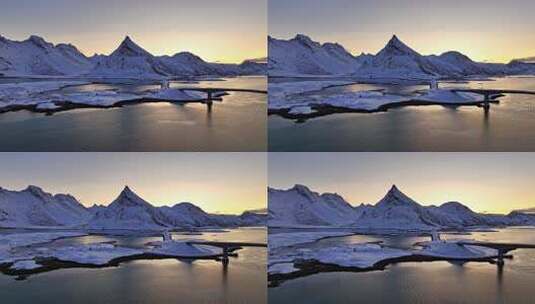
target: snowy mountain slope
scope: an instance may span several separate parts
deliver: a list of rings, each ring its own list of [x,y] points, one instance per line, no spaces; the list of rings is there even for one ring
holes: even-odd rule
[[[97,211],[88,224],[88,228],[99,229],[161,229],[169,226],[172,221],[166,214],[143,199],[136,194],[126,186],[119,195],[106,209]]]
[[[240,215],[228,215],[210,214],[191,203],[181,203],[171,207],[156,207],[144,200],[132,191],[129,187],[125,187],[116,199],[109,206],[95,205],[87,209],[77,201],[73,196],[65,194],[52,195],[35,186],[30,186],[26,189],[21,191],[11,191],[0,188],[0,227],[33,227],[38,226],[45,227],[56,226],[85,227],[95,229],[161,229],[175,227],[188,228],[195,227],[216,226],[223,227],[256,226],[266,225],[267,215],[247,211]]]
[[[42,38],[37,36],[32,36],[26,40],[22,41],[13,41],[1,36],[0,37],[0,73],[11,76],[38,75],[47,75],[51,76],[68,75],[75,75],[89,71],[92,66],[92,62],[73,46],[69,44],[59,44],[55,46],[51,43],[47,42]]]
[[[0,75],[9,76],[27,76],[31,75],[48,76],[72,76],[146,78],[161,78],[171,76],[198,76],[207,75],[226,76],[249,75],[265,75],[267,68],[267,64],[253,60],[247,60],[240,64],[228,64],[210,63],[189,52],[181,52],[171,56],[154,56],[134,42],[130,37],[126,36],[115,51],[109,55],[95,55],[89,58],[84,55],[74,46],[70,44],[63,44],[54,45],[37,36],[32,36],[28,39],[23,41],[13,41],[0,36]]]
[[[341,197],[336,194],[319,194],[302,185],[295,185],[292,189],[284,190],[268,189],[269,209],[269,225],[273,226],[304,225],[320,226],[329,225],[346,225],[354,222],[358,215],[357,211]]]
[[[120,76],[125,77],[154,78],[168,76],[172,74],[171,70],[162,61],[151,54],[132,41],[130,37],[126,36],[125,38],[116,50],[111,54],[109,56],[98,58],[93,69],[87,74],[90,76],[99,76],[116,77]]]
[[[501,215],[479,214],[458,202],[448,202],[438,206],[422,206],[402,192],[394,185],[376,205],[361,205],[354,208],[338,195],[326,194],[320,195],[303,186],[298,185],[288,190],[269,189],[269,226],[298,226],[305,225],[316,226],[320,225],[347,226],[366,228],[395,229],[420,229],[461,228],[475,226],[502,226],[535,225],[535,215],[514,211],[507,215]]]
[[[159,229],[175,227],[187,228],[213,226],[226,227],[249,226],[265,225],[266,220],[266,216],[258,216],[250,215],[245,213],[241,215],[220,215],[207,213],[197,206],[190,203],[180,203],[170,207],[166,206],[160,207],[156,207],[144,200],[132,191],[129,187],[125,187],[119,196],[110,205],[104,208],[99,206],[93,217],[89,222],[88,227],[100,229]]]
[[[168,219],[170,225],[180,227],[192,227],[209,226],[213,226],[217,225],[213,218],[205,212],[200,208],[190,203],[180,203],[170,207],[165,206],[160,208],[163,213],[165,214]]]
[[[394,184],[387,193],[373,208],[369,208],[362,212],[361,216],[354,222],[356,226],[383,228],[395,228],[399,227],[414,228],[426,228],[438,226],[436,216],[400,191]]]
[[[284,40],[268,37],[268,46],[269,58],[268,67],[270,75],[298,74],[319,75],[324,75],[349,74],[355,71],[359,65],[359,61],[347,51],[339,44],[329,43],[321,44],[304,35],[298,34],[292,39],[288,40]]]
[[[52,195],[35,186],[31,186],[21,191],[11,191],[0,188],[0,227],[18,227],[41,226],[76,226],[84,223],[90,218],[91,213],[73,197],[69,195],[61,194]]]
[[[438,77],[493,76],[525,74],[535,74],[535,69],[530,62],[521,60],[513,61],[509,64],[485,63],[475,62],[465,55],[455,51],[446,52],[440,55],[422,55],[404,43],[395,34],[382,49],[375,55],[366,55],[354,56],[345,50],[341,45],[329,43],[321,44],[303,35],[297,35],[294,39],[286,40],[269,38],[268,44],[269,50],[269,74],[273,76],[310,75],[349,75],[357,77],[372,77],[419,78],[428,79]]]

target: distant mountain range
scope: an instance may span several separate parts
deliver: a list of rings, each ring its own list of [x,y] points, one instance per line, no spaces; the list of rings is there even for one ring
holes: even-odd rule
[[[431,229],[454,228],[459,229],[478,226],[504,226],[535,225],[535,215],[514,211],[507,215],[494,215],[477,213],[458,202],[447,202],[439,206],[423,206],[418,203],[403,193],[394,185],[377,204],[353,206],[338,195],[329,193],[319,194],[302,185],[297,185],[287,190],[268,189],[269,207],[269,213],[268,226],[342,226],[347,227],[393,229]]]
[[[52,195],[35,186],[30,186],[23,191],[11,191],[0,188],[0,227],[72,227],[96,229],[153,229],[176,228],[211,227],[259,226],[266,224],[267,215],[248,211],[240,215],[221,215],[209,214],[193,204],[189,203],[180,203],[170,207],[156,207],[144,200],[132,191],[129,187],[125,187],[116,199],[109,206],[94,206],[87,209],[72,196],[63,194]]]
[[[335,43],[327,43],[321,44],[304,35],[298,34],[293,39],[284,40],[268,37],[268,43],[269,53],[268,72],[270,76],[315,75],[340,75],[372,78],[376,77],[409,78],[434,78],[447,77],[458,78],[470,76],[496,76],[526,74],[535,74],[535,65],[525,60],[514,60],[507,64],[484,63],[476,62],[459,52],[451,51],[438,55],[425,56],[420,54],[405,44],[395,34],[388,42],[384,48],[375,55],[367,54],[353,55],[342,46]]]
[[[240,64],[232,64],[210,63],[191,53],[185,52],[178,53],[172,56],[154,56],[135,43],[128,35],[113,53],[108,56],[104,55],[98,55],[87,57],[71,44],[52,44],[37,36],[32,36],[28,39],[23,41],[14,41],[0,36],[0,75],[9,76],[71,76],[147,78],[160,78],[178,76],[202,76],[206,75],[223,76],[248,75],[266,75],[267,64],[262,62],[257,59],[247,60]]]

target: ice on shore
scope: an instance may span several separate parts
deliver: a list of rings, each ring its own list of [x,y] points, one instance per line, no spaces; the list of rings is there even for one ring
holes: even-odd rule
[[[77,104],[89,105],[98,106],[111,106],[119,102],[131,101],[132,100],[137,100],[141,98],[139,95],[128,93],[123,93],[110,90],[108,91],[104,91],[84,92],[67,94],[61,97],[66,101]]]
[[[353,233],[333,231],[326,232],[298,232],[284,233],[268,234],[268,245],[270,250],[276,249],[281,247],[285,247],[294,246],[300,244],[314,242],[324,238],[331,237],[338,237],[352,235]]]
[[[206,93],[195,91],[186,91],[174,88],[163,88],[165,89],[156,90],[147,94],[146,97],[151,98],[163,100],[174,101],[178,100],[185,101],[190,101],[201,100],[206,98]]]
[[[91,244],[72,246],[67,246],[49,250],[48,256],[55,258],[61,261],[72,262],[83,264],[100,265],[104,265],[117,258],[130,256],[134,255],[143,254],[142,250],[128,248],[116,246],[114,244],[104,243],[96,243]]]
[[[33,260],[19,260],[21,261],[17,261],[9,268],[16,270],[28,270],[37,269],[43,266],[37,263]]]
[[[83,81],[62,81],[58,80],[56,81],[41,81],[21,82],[0,84],[0,108],[16,105],[30,105],[42,103],[46,104],[50,102],[48,98],[44,96],[46,92],[51,92],[70,86],[89,84],[91,82]]]
[[[268,273],[271,274],[287,274],[299,271],[299,269],[295,268],[293,262],[289,263],[281,263],[270,265],[268,267]]]
[[[427,241],[417,243],[413,249],[402,249],[385,246],[374,243],[360,243],[350,244],[342,243],[338,245],[320,246],[312,244],[293,248],[291,244],[313,243],[326,235],[315,232],[307,232],[305,233],[277,233],[269,236],[270,246],[268,269],[268,274],[286,274],[299,271],[295,266],[295,262],[302,261],[316,262],[344,267],[351,267],[365,269],[376,267],[378,263],[388,260],[406,257],[413,257],[417,259],[422,256],[444,260],[477,260],[495,258],[498,253],[496,249],[467,244],[459,244],[459,241],[469,244],[470,240]]]
[[[433,102],[440,103],[449,103],[453,104],[458,103],[465,103],[478,102],[483,100],[482,95],[473,93],[465,92],[456,92],[451,89],[433,89],[424,91],[420,96],[413,98],[413,100]]]
[[[414,101],[424,104],[458,104],[477,103],[482,101],[482,96],[478,94],[465,92],[455,92],[454,89],[433,89],[416,92],[410,95],[401,95],[386,93],[380,90],[358,91],[329,95],[322,98],[305,98],[304,95],[319,91],[332,86],[345,86],[354,82],[330,80],[309,80],[307,81],[302,81],[275,83],[269,83],[269,109],[274,110],[279,110],[283,109],[288,110],[288,113],[293,115],[314,113],[313,106],[328,106],[348,109],[352,110],[371,111],[377,111],[383,106],[391,104]]]
[[[0,234],[0,264],[5,263],[12,263],[20,260],[31,259],[33,256],[29,253],[21,249],[33,245],[51,242],[58,239],[84,236],[88,234],[80,232],[35,232],[33,233],[22,233]]]
[[[6,246],[10,248],[28,246],[36,244],[51,242],[51,241],[62,238],[69,238],[82,236],[86,236],[88,233],[80,232],[65,232],[40,232],[22,233],[0,234],[0,248]]]
[[[65,93],[58,91],[68,86],[75,86],[89,84],[91,82],[77,81],[36,81],[32,82],[27,82],[0,84],[0,109],[12,106],[34,106],[38,110],[55,110],[60,109],[65,102],[76,104],[98,107],[110,107],[120,102],[137,101],[143,99],[153,99],[167,101],[184,102],[202,100],[207,97],[206,93],[197,91],[185,90],[178,88],[165,88],[150,90],[142,92],[121,92],[114,90],[103,90]],[[225,94],[225,92],[216,92],[212,97],[219,97]]]
[[[155,247],[147,252],[156,254],[168,256],[188,258],[195,257],[199,258],[204,257],[211,257],[223,254],[222,253],[222,249],[216,247],[204,245],[199,245],[191,244],[187,243],[196,240],[180,240],[175,241],[171,240],[172,241],[156,242],[152,243]]]
[[[320,249],[318,250],[308,251],[303,257],[304,259],[311,260],[316,260],[325,264],[333,264],[344,267],[369,268],[384,260],[403,257],[412,255],[410,251],[386,247],[376,244],[364,243],[366,244],[351,244]]]
[[[308,102],[297,102],[293,99],[297,96],[304,93],[309,93],[315,91],[319,91],[331,86],[346,85],[353,83],[349,81],[335,80],[323,80],[319,81],[315,80],[310,80],[306,81],[284,82],[272,82],[268,83],[269,97],[269,103],[268,105],[270,109],[282,109],[303,106],[308,106]]]
[[[475,259],[496,257],[499,252],[495,249],[472,245],[461,245],[455,240],[449,240],[447,241],[434,241],[417,243],[424,249],[414,252],[415,254],[433,257],[449,259]]]

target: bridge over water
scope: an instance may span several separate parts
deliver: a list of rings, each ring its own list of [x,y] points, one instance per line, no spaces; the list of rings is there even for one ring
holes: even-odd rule
[[[490,107],[490,103],[496,101],[496,98],[502,97],[505,94],[514,94],[531,95],[535,95],[535,91],[521,90],[497,89],[451,89],[452,92],[462,92],[479,94],[485,96],[482,104],[485,109],[487,109]]]
[[[205,245],[222,248],[223,254],[221,260],[224,265],[229,264],[229,253],[237,249],[245,247],[260,247],[267,248],[267,243],[243,242],[234,242],[212,241],[188,241],[187,244],[194,245]]]
[[[494,249],[498,251],[497,261],[497,265],[502,266],[504,263],[504,258],[506,254],[510,251],[518,249],[535,249],[535,244],[510,243],[487,242],[481,241],[461,241],[456,243],[462,246],[477,246],[490,248]]]
[[[214,97],[215,93],[236,92],[243,92],[261,94],[267,95],[269,91],[265,90],[250,89],[228,88],[211,88],[189,87],[178,87],[175,89],[185,91],[193,91],[202,92],[207,94],[206,101],[207,104],[211,105],[211,104],[215,98]]]

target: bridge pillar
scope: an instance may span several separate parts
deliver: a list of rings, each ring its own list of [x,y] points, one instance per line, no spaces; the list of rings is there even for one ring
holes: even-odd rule
[[[221,260],[224,265],[228,265],[229,261],[228,252],[228,247],[224,246],[226,247],[222,247],[223,251],[223,255],[221,259]]]
[[[486,111],[487,110],[490,108],[490,94],[488,93],[486,94],[484,94],[484,98],[483,107]]]
[[[499,266],[503,266],[504,264],[504,257],[505,251],[502,249],[498,249],[498,253],[497,264]]]

